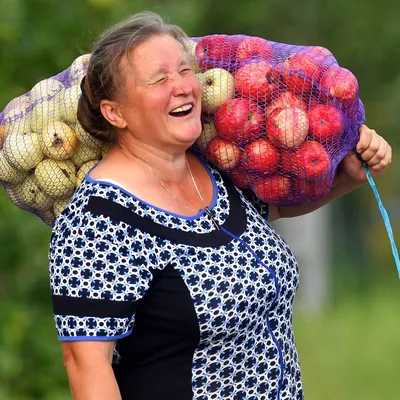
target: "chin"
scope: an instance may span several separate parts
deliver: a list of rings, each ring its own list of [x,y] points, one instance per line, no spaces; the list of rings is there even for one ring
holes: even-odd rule
[[[201,130],[200,132],[193,133],[185,135],[182,139],[186,143],[190,146],[195,143],[198,138],[199,138],[201,134]]]
[[[189,147],[200,137],[202,130],[202,126],[201,122],[200,118],[192,118],[187,120],[183,123],[181,122],[173,127],[170,131],[170,137],[185,145],[185,146]]]
[[[190,141],[195,141],[200,137],[202,130],[202,126],[200,120],[200,118],[197,124],[192,124],[182,131],[181,134],[182,135]]]

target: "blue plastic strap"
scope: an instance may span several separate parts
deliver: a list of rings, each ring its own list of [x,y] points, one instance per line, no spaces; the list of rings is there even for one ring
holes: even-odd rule
[[[391,246],[393,255],[396,265],[398,273],[400,279],[400,261],[397,248],[395,242],[393,233],[389,217],[380,197],[378,190],[370,172],[368,166],[364,165],[365,170],[368,181],[373,191],[375,196],[387,231]]]

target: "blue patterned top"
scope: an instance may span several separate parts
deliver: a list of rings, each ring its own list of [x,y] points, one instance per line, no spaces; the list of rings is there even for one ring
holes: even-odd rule
[[[204,210],[192,217],[176,215],[144,202],[122,188],[108,182],[96,181],[87,176],[56,223],[52,233],[49,256],[51,286],[56,326],[60,341],[101,340],[116,340],[116,347],[113,368],[124,400],[218,400],[284,400],[303,399],[298,357],[292,327],[292,306],[298,283],[298,265],[292,252],[282,238],[270,227],[265,217],[269,207],[252,201],[210,166],[206,166],[214,185],[214,198],[210,209],[218,229]]]

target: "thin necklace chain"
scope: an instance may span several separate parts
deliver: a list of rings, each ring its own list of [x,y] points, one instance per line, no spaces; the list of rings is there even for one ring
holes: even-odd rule
[[[123,145],[119,145],[134,157],[138,159],[145,164],[148,169],[152,172],[164,190],[168,193],[174,198],[183,206],[196,214],[198,211],[189,206],[182,201],[172,192],[171,192],[159,177],[158,175],[147,161],[133,153],[128,148]],[[207,207],[198,187],[187,159],[185,154],[185,161],[192,181],[198,195],[202,203],[203,203],[204,209],[209,211],[208,207]]]

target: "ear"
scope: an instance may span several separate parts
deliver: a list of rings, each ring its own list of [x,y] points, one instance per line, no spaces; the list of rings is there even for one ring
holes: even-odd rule
[[[105,119],[112,125],[120,129],[124,129],[127,125],[126,121],[125,120],[120,112],[117,102],[103,99],[100,104],[100,109]]]

